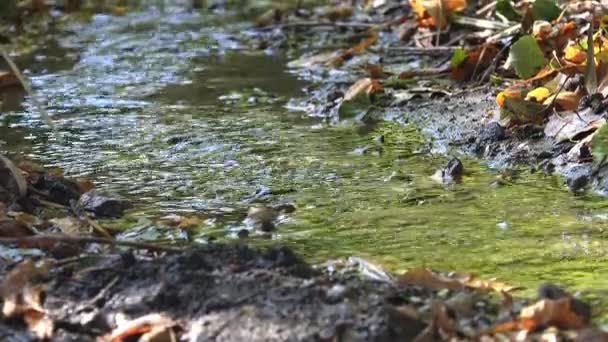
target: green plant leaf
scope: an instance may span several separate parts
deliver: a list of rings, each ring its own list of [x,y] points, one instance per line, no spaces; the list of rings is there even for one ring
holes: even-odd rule
[[[450,63],[450,64],[452,68],[456,68],[463,64],[466,60],[468,56],[467,55],[467,54],[463,49],[459,48],[454,51],[454,52],[451,58]]]
[[[594,161],[599,162],[605,158],[608,154],[608,125],[604,124],[592,138],[591,146],[592,154]]]
[[[527,35],[522,37],[512,45],[510,52],[510,57],[516,74],[521,78],[525,79],[534,76],[545,64],[545,59],[543,53],[534,37]]]
[[[496,4],[496,12],[500,14],[509,20],[514,21],[520,21],[522,17],[520,13],[514,9],[513,4],[510,0],[498,0]]]
[[[532,6],[532,13],[535,20],[540,20],[551,21],[557,19],[561,13],[561,8],[557,5],[555,0],[536,0]]]

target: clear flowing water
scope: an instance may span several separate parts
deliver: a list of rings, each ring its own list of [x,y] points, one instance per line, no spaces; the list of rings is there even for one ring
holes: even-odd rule
[[[96,15],[90,23],[75,25],[76,33],[56,38],[71,63],[49,65],[45,60],[58,60],[50,52],[30,61],[33,84],[55,122],[57,134],[46,130],[28,101],[21,109],[0,115],[0,149],[14,156],[34,158],[49,166],[61,166],[69,176],[93,178],[102,191],[117,192],[135,201],[136,207],[121,221],[108,224],[125,230],[130,238],[184,238],[173,228],[162,227],[157,218],[172,213],[205,215],[209,219],[204,226],[189,233],[200,241],[210,237],[229,239],[242,222],[257,193],[270,191],[267,202],[293,201],[298,209],[279,225],[272,238],[292,246],[313,262],[353,255],[362,256],[396,271],[418,264],[438,269],[471,272],[529,288],[528,294],[542,282],[553,282],[583,291],[592,298],[600,298],[606,293],[608,265],[608,201],[590,195],[572,196],[559,178],[521,172],[510,184],[492,186],[499,173],[465,159],[466,175],[461,183],[447,188],[434,183],[429,176],[446,161],[444,157],[425,154],[429,142],[414,128],[385,123],[371,128],[348,123],[332,127],[285,107],[288,99],[302,97],[301,88],[306,84],[285,70],[285,58],[242,52],[238,43],[203,17],[181,13],[150,12],[117,18]],[[382,153],[357,153],[364,147],[375,147],[374,138],[385,135]],[[264,243],[261,237],[252,236],[252,241]]]

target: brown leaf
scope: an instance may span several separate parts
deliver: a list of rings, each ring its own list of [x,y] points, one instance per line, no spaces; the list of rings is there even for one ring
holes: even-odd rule
[[[363,78],[354,83],[347,91],[344,96],[344,101],[350,101],[354,99],[363,94],[365,94],[368,96],[379,93],[384,91],[383,86],[376,80],[369,78]]]
[[[45,312],[34,310],[27,310],[23,315],[23,319],[27,325],[29,330],[39,339],[48,339],[52,337],[54,327],[54,323],[48,316]]]
[[[3,302],[2,314],[6,317],[21,317],[26,323],[31,332],[40,339],[50,338],[53,330],[53,323],[46,314],[42,304],[44,291],[40,283],[43,279],[47,277],[49,272],[49,266],[45,263],[38,267],[33,260],[25,260],[18,265],[7,274],[3,280],[0,288]]]
[[[7,71],[1,70],[0,71],[0,88],[13,86],[17,85],[21,84],[20,83],[16,76],[12,73]]]
[[[443,28],[447,25],[449,16],[453,13],[459,12],[465,9],[467,6],[466,0],[410,0],[410,5],[417,16],[418,22],[421,27],[438,27]]]
[[[112,332],[108,337],[109,340],[113,342],[122,342],[132,337],[145,334],[151,332],[155,329],[167,329],[176,325],[173,320],[161,314],[149,314],[121,324],[115,329]]]
[[[178,225],[178,228],[183,229],[189,229],[201,226],[202,222],[201,218],[196,216],[190,216],[192,217],[187,217],[182,220]]]
[[[458,66],[450,70],[450,79],[458,81],[463,81],[470,80],[474,73],[478,74],[487,69],[494,60],[499,51],[499,50],[496,46],[492,44],[483,46],[471,51],[468,51],[466,60]]]
[[[378,38],[378,32],[373,31],[369,38],[365,39],[355,46],[349,49],[344,51],[330,62],[331,65],[335,67],[339,67],[346,61],[357,55],[363,54],[362,53],[371,46],[377,42]]]
[[[511,292],[515,290],[520,289],[520,287],[511,286],[506,284],[502,282],[497,281],[494,279],[486,280],[478,279],[472,276],[465,276],[459,280],[462,284],[469,288],[477,290],[481,292],[496,292],[505,294]]]
[[[577,93],[568,91],[563,91],[555,95],[553,95],[547,98],[542,104],[547,106],[553,103],[556,105],[556,110],[561,111],[574,111],[578,109],[579,102],[581,97]]]
[[[91,180],[84,178],[78,178],[77,177],[76,182],[81,193],[86,193],[90,191],[95,189],[95,185]]]
[[[352,6],[344,4],[340,4],[342,5],[335,6],[329,9],[325,15],[329,20],[334,21],[345,19],[349,18],[353,14],[353,10]]]
[[[77,235],[83,232],[83,227],[81,221],[73,217],[67,217],[50,219],[49,222],[53,224],[56,227],[60,229],[62,233],[69,235]]]
[[[515,291],[517,288],[495,280],[484,280],[478,279],[471,275],[459,275],[452,277],[447,277],[436,273],[424,267],[418,267],[409,270],[398,278],[399,284],[406,285],[414,285],[436,289],[441,289],[460,290],[466,288],[472,289],[482,293],[494,291],[501,293]]]
[[[27,226],[12,219],[8,218],[0,218],[0,237],[21,237],[33,235],[32,230]]]
[[[15,213],[10,213],[10,214],[14,219],[17,222],[26,226],[30,229],[33,234],[36,231],[32,228],[36,226],[42,224],[42,220],[39,218],[31,214],[23,212],[17,212]]]
[[[13,195],[19,198],[24,197],[27,193],[27,183],[21,171],[16,167],[12,161],[0,154],[0,185],[4,187],[6,190],[11,191]]]
[[[520,316],[520,327],[528,331],[533,331],[542,326],[554,326],[561,329],[580,329],[589,326],[588,318],[581,315],[573,309],[573,303],[574,299],[570,297],[564,297],[557,299],[543,299],[532,305],[522,309]]]
[[[424,267],[417,267],[409,270],[398,278],[398,283],[402,285],[413,285],[436,289],[443,289],[460,290],[464,288],[464,285],[457,280],[445,277],[435,273]]]

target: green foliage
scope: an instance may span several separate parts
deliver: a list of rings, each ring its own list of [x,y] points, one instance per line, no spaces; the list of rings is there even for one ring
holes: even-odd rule
[[[542,20],[551,21],[557,19],[561,13],[561,10],[554,0],[536,0],[532,7],[532,13],[535,20]]]
[[[467,53],[461,48],[459,48],[454,51],[450,61],[450,65],[452,68],[456,68],[463,64],[466,61],[467,57]]]
[[[520,13],[514,9],[513,4],[510,0],[498,0],[496,6],[496,11],[503,16],[508,19],[512,21],[520,21],[522,17]]]
[[[534,37],[530,35],[527,35],[522,37],[511,47],[510,56],[516,74],[521,78],[525,79],[534,76],[545,64],[545,60],[544,55]]]
[[[608,125],[604,124],[598,131],[595,135],[592,140],[592,154],[595,161],[599,162],[608,156]]]

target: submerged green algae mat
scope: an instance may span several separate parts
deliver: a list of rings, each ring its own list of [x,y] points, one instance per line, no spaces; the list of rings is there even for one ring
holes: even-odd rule
[[[209,224],[191,233],[203,240],[210,236],[230,239],[231,233],[243,227],[243,218],[261,190],[271,192],[265,202],[293,201],[299,209],[280,225],[272,239],[289,244],[314,263],[357,254],[397,271],[419,264],[438,269],[471,272],[529,288],[528,295],[542,282],[554,282],[599,298],[606,292],[608,207],[607,201],[590,195],[579,197],[569,194],[560,178],[520,172],[510,184],[494,185],[498,173],[470,160],[465,160],[466,175],[461,183],[448,187],[436,184],[428,177],[447,160],[427,153],[429,143],[413,128],[384,123],[372,128],[346,122],[334,128],[283,106],[291,98],[302,96],[300,88],[306,85],[284,71],[285,60],[277,57],[244,54],[228,32],[206,27],[200,17],[181,13],[147,13],[118,18],[99,16],[78,28],[78,34],[58,38],[61,45],[79,51],[80,59],[71,70],[47,71],[41,67],[32,82],[47,103],[61,136],[44,130],[30,106],[1,118],[0,139],[7,141],[0,149],[63,167],[68,175],[91,177],[101,190],[119,193],[137,202],[133,211],[122,221],[109,223],[124,230],[126,238],[185,238],[174,229],[159,229],[156,218],[173,213],[207,215]],[[380,147],[373,139],[384,134],[385,142]],[[251,242],[268,243],[261,237],[251,236]]]

